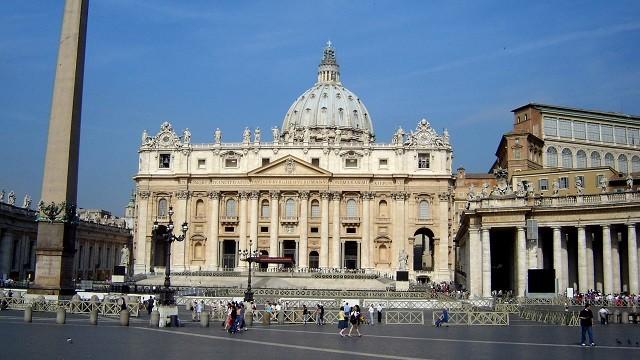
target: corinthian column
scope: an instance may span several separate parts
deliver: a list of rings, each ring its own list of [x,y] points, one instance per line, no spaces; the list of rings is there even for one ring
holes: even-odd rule
[[[370,201],[373,197],[372,193],[368,192],[364,192],[362,195],[362,231],[361,252],[362,258],[361,263],[361,267],[365,269],[371,268],[370,257],[371,250],[372,245],[370,237]]]
[[[395,237],[393,238],[394,247],[397,247],[398,255],[393,257],[396,267],[399,268],[398,259],[403,249],[407,255],[409,255],[407,263],[409,269],[412,265],[412,256],[413,252],[412,249],[407,249],[407,244],[408,240],[405,234],[406,219],[405,212],[405,201],[408,193],[402,192],[392,194],[395,200],[394,213],[393,219],[394,219],[393,225]]]
[[[172,259],[171,270],[179,271],[183,271],[187,268],[188,260],[188,253],[187,249],[189,248],[189,235],[185,240],[180,242],[176,241],[171,243],[172,251],[171,255]],[[176,192],[175,211],[173,218],[176,230],[176,233],[179,233],[180,226],[183,222],[187,222],[189,218],[188,209],[188,201],[190,194],[188,190],[180,190]]]
[[[207,241],[206,251],[207,249],[206,260],[207,268],[211,270],[217,270],[219,266],[218,258],[219,238],[219,202],[220,194],[217,190],[209,193],[211,211],[209,221],[209,237]]]
[[[527,274],[526,242],[525,227],[517,227],[516,251],[517,265],[517,297],[524,297],[526,292]]]
[[[252,241],[254,249],[249,249],[250,251],[256,249],[258,245],[258,201],[260,193],[259,191],[251,191],[249,196],[250,198],[250,208],[249,210],[251,223],[250,221],[249,239]]]
[[[468,239],[469,245],[469,272],[467,276],[469,284],[469,288],[471,296],[476,297],[482,297],[482,251],[480,233],[480,229],[475,226],[469,226],[469,235]]]
[[[135,245],[134,274],[144,273],[149,272],[151,251],[150,240],[148,242],[148,236],[152,233],[148,228],[149,215],[148,214],[150,193],[147,191],[139,191],[138,196],[136,201],[137,205],[137,217],[138,221],[137,228],[134,233],[136,246]]]
[[[553,264],[555,271],[556,278],[556,282],[558,287],[557,291],[562,294],[566,288],[566,283],[563,281],[564,277],[564,272],[566,271],[563,266],[562,259],[561,227],[556,226],[552,228],[553,230]]]
[[[578,254],[578,286],[579,292],[584,293],[588,290],[587,277],[587,253],[585,226],[581,225],[577,226],[578,234],[578,242],[577,246]]]
[[[333,214],[332,225],[331,264],[332,268],[339,268],[343,267],[340,261],[341,257],[340,248],[340,206],[341,192],[334,192],[332,195],[332,202]]]
[[[627,225],[628,237],[628,260],[629,282],[629,292],[632,294],[638,294],[639,289],[638,258],[638,253],[636,233],[636,227],[634,223]]]
[[[612,254],[611,247],[611,236],[610,227],[607,225],[602,225],[603,251],[603,274],[604,290],[605,294],[609,294],[613,293],[613,268],[611,258]]]
[[[490,228],[482,228],[482,293],[483,297],[491,297],[491,261],[490,238]]]
[[[278,247],[279,225],[279,201],[280,191],[270,191],[271,201],[270,206],[271,214],[270,231],[269,252],[269,256],[278,256]]]
[[[249,194],[249,192],[245,191],[240,191],[239,194],[240,199],[239,208],[239,250],[246,250],[248,246],[247,235],[248,216],[247,215],[247,205]],[[238,262],[238,267],[243,268],[247,267],[248,262],[243,261]]]
[[[307,224],[309,191],[302,191],[299,193],[300,201],[301,201],[300,208],[299,230],[300,232],[299,243],[299,247],[298,251],[299,255],[298,259],[299,259],[297,266],[300,268],[306,268],[308,264],[308,228]]]
[[[326,191],[321,192],[321,224],[320,255],[319,264],[321,268],[329,268],[329,200],[330,192]]]

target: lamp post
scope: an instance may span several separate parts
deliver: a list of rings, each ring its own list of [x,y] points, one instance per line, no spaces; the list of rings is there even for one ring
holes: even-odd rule
[[[240,261],[247,261],[249,265],[248,276],[247,290],[245,292],[244,301],[249,302],[253,301],[253,293],[251,285],[251,279],[252,263],[256,261],[259,256],[259,254],[257,250],[248,250],[239,250],[239,256],[241,257]],[[252,239],[249,242],[249,249],[251,249],[252,245]]]
[[[186,238],[186,234],[188,230],[188,226],[187,222],[184,222],[181,227],[182,234],[178,236],[173,235],[174,227],[172,217],[174,212],[171,206],[168,211],[169,219],[167,225],[159,224],[157,220],[153,224],[152,236],[155,240],[164,242],[165,258],[165,273],[164,286],[160,291],[160,297],[159,301],[161,305],[174,305],[175,303],[173,292],[170,288],[171,284],[170,277],[171,242],[175,241],[182,241]]]

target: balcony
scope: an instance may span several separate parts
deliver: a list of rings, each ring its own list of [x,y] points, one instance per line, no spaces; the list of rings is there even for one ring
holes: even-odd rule
[[[354,216],[343,216],[345,217],[341,217],[341,223],[346,226],[356,226],[360,224],[360,217]]]
[[[284,225],[293,225],[298,224],[298,216],[284,216],[280,218],[280,223]]]
[[[234,225],[238,224],[238,217],[236,216],[221,216],[220,219],[220,223],[224,225]]]

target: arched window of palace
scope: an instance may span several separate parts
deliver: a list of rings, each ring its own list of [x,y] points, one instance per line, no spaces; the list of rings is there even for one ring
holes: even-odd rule
[[[200,199],[196,201],[196,217],[203,217],[205,216],[204,211],[205,213],[204,206],[204,201]]]
[[[612,167],[610,168],[615,168],[614,159],[613,155],[611,153],[607,153],[605,156],[605,166]]]
[[[265,199],[261,202],[261,206],[260,215],[262,218],[268,218],[270,215],[270,207],[269,200]]]
[[[626,173],[628,172],[628,167],[627,158],[624,154],[620,154],[618,158],[618,169],[617,169],[619,172]]]
[[[591,154],[591,167],[598,167],[602,166],[601,157],[600,153],[595,151],[594,150]]]
[[[381,218],[387,218],[388,216],[388,208],[387,203],[385,200],[381,200],[379,203],[378,216]]]
[[[558,157],[557,150],[553,147],[549,147],[547,150],[547,166],[550,167],[557,167],[558,163]]]
[[[379,254],[378,259],[379,257],[379,263],[389,263],[389,251],[386,245],[380,245],[378,249]]]
[[[237,215],[237,203],[235,199],[228,199],[226,202],[226,206],[225,213],[227,217],[236,217]]]
[[[428,201],[424,200],[421,200],[418,205],[418,218],[421,219],[428,219],[429,217],[429,205]]]
[[[311,201],[311,217],[314,218],[318,218],[321,216],[320,205],[319,201],[315,199]]]
[[[167,200],[163,198],[158,201],[158,217],[163,217],[167,216]]]
[[[347,217],[356,217],[357,215],[357,205],[355,200],[353,199],[349,199],[346,203],[346,213]]]
[[[577,168],[586,168],[587,166],[587,156],[585,152],[586,151],[580,150],[576,153],[576,156]]]
[[[562,150],[562,167],[565,168],[572,168],[573,166],[573,156],[571,150],[567,148],[566,148]]]
[[[640,172],[640,157],[636,155],[637,156],[633,156],[631,162],[632,168],[632,172]]]
[[[296,215],[295,210],[295,201],[292,199],[287,199],[285,203],[285,217],[293,217]]]

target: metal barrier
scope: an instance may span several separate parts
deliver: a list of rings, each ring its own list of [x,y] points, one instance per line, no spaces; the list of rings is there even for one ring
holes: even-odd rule
[[[494,311],[501,312],[515,313],[519,313],[521,305],[520,305],[516,303],[496,303],[494,307]]]
[[[18,310],[23,310],[30,304],[33,312],[54,312],[63,307],[67,313],[80,314],[87,314],[94,310],[98,310],[98,313],[104,316],[120,316],[121,305],[114,302],[97,302],[85,301],[63,300],[42,300],[28,301],[23,298],[9,298],[5,297],[4,299],[7,303],[9,309]],[[127,309],[131,317],[139,317],[140,304],[132,302],[127,304]]]
[[[569,326],[579,326],[580,323],[579,314],[578,312],[556,311],[551,311],[532,309],[522,308],[519,313],[520,317],[524,319],[549,324]]]
[[[385,317],[385,323],[390,325],[405,324],[420,325],[424,325],[424,311],[408,310],[388,310],[384,311]]]
[[[449,318],[447,324],[450,325],[487,326],[509,326],[509,313],[503,312],[474,311],[464,312],[453,311],[449,313]],[[442,316],[442,311],[433,311],[433,323]]]

